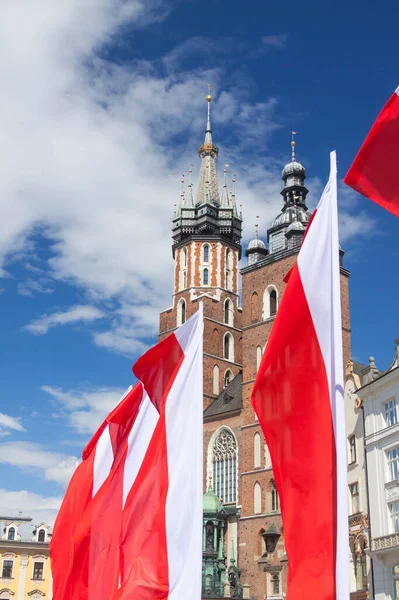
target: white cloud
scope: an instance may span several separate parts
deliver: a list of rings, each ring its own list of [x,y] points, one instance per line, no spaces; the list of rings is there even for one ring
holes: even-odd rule
[[[272,48],[279,49],[283,48],[286,44],[288,38],[287,34],[278,34],[274,35],[269,35],[261,37],[263,45],[268,48]]]
[[[0,443],[0,463],[6,464],[36,472],[47,480],[56,482],[66,487],[76,467],[77,462],[77,458],[46,450],[38,444],[26,442],[10,442]]]
[[[0,437],[8,435],[13,431],[24,432],[26,431],[20,422],[20,419],[15,417],[10,416],[0,412]]]
[[[42,386],[42,390],[49,394],[56,401],[57,407],[57,411],[61,409],[63,414],[67,416],[69,426],[74,429],[77,433],[84,434],[89,434],[94,432],[102,422],[107,415],[116,405],[119,401],[125,390],[121,388],[108,388],[104,387],[97,389],[64,391],[60,388],[56,388],[51,386]]]
[[[91,322],[100,319],[104,317],[104,312],[92,306],[76,305],[63,312],[56,312],[52,314],[43,316],[37,319],[25,326],[25,329],[34,334],[41,335],[46,334],[50,328],[62,325],[88,321]]]
[[[0,513],[5,516],[17,516],[21,511],[23,517],[32,517],[32,525],[36,525],[43,522],[50,526],[53,525],[57,513],[62,501],[62,496],[51,496],[47,497],[24,490],[12,491],[0,488]]]
[[[132,0],[88,0],[83,4],[77,0],[62,3],[46,0],[33,3],[22,0],[4,0],[0,5],[0,72],[3,81],[8,81],[7,94],[0,95],[0,114],[8,115],[2,124],[2,142],[0,150],[0,220],[8,225],[0,229],[0,269],[6,269],[10,260],[22,260],[37,277],[37,286],[29,280],[18,284],[19,293],[50,292],[58,279],[78,286],[88,305],[76,306],[64,312],[49,313],[27,325],[27,331],[42,335],[55,325],[85,321],[93,326],[107,312],[105,326],[92,332],[95,344],[130,355],[142,352],[147,346],[149,336],[155,334],[159,310],[170,305],[173,277],[169,227],[174,203],[179,199],[179,177],[194,159],[205,125],[206,104],[202,92],[210,79],[215,87],[213,114],[215,143],[219,143],[218,131],[227,130],[228,149],[221,145],[220,166],[226,161],[237,174],[238,203],[244,198],[245,240],[251,238],[255,214],[260,214],[263,232],[280,208],[280,165],[273,157],[266,162],[257,150],[266,148],[271,135],[279,126],[277,98],[266,98],[263,102],[252,103],[238,73],[228,88],[222,66],[184,70],[183,56],[198,47],[198,40],[184,44],[176,51],[151,63],[134,59],[122,65],[105,61],[107,44],[115,42],[119,27],[128,25],[134,37],[134,28],[165,16],[161,2]],[[51,256],[42,275],[31,259],[36,258],[35,235],[49,239]],[[285,35],[265,36],[263,46],[280,47],[287,41]],[[144,327],[140,315],[151,314]],[[113,307],[108,311],[105,302]]]

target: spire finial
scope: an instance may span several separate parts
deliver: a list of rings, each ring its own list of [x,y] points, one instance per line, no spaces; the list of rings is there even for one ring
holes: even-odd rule
[[[229,166],[229,164],[225,164],[224,167],[224,187],[227,187],[227,169]]]
[[[259,224],[256,220],[255,225],[255,238],[258,239],[258,230]],[[257,221],[259,218],[259,217],[257,214],[256,217]]]
[[[189,177],[188,186],[192,187],[192,173],[193,171],[192,166],[194,165],[190,165],[189,173]]]
[[[292,139],[291,143],[292,151],[292,162],[295,162],[296,160],[296,154],[295,149],[296,143],[295,138],[294,136],[298,133],[294,131],[292,131]]]
[[[211,133],[211,105],[212,97],[211,92],[212,88],[211,84],[208,84],[208,94],[206,97],[207,103],[208,101],[208,107],[207,122],[206,133]],[[208,140],[208,142],[210,141],[212,140]]]
[[[212,86],[209,82],[208,84],[208,96],[207,94],[206,99],[208,102],[209,104],[212,100],[212,96],[211,94],[212,88]]]

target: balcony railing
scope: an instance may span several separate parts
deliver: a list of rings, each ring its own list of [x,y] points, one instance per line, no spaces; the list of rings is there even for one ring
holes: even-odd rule
[[[371,543],[371,551],[378,551],[387,550],[391,548],[399,547],[399,533],[394,533],[389,535],[376,538],[372,538]]]

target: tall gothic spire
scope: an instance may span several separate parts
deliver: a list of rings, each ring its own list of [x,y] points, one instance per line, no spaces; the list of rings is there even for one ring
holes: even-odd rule
[[[210,93],[206,98],[208,105],[207,121],[204,144],[199,147],[199,154],[201,161],[197,197],[195,203],[193,196],[192,170],[190,167],[187,190],[183,182],[179,208],[175,213],[172,221],[173,251],[182,243],[186,243],[191,239],[203,239],[222,240],[241,251],[242,217],[237,211],[235,195],[235,174],[233,180],[233,189],[229,195],[227,183],[227,165],[225,166],[222,198],[220,198],[219,193],[215,162],[219,151],[218,147],[213,143],[211,127],[211,105],[212,97]]]
[[[208,103],[208,110],[207,121],[204,144],[199,147],[198,152],[201,159],[201,163],[198,187],[197,192],[197,204],[203,204],[210,203],[219,206],[220,201],[215,162],[219,152],[218,147],[212,142],[211,117],[211,107],[212,97],[209,93],[206,98]]]

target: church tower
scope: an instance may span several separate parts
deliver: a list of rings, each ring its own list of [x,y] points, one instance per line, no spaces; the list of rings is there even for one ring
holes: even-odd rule
[[[216,167],[219,150],[212,140],[211,117],[212,96],[207,95],[208,109],[204,143],[199,147],[198,153],[201,160],[199,178],[196,194],[192,181],[192,168],[187,189],[182,189],[180,200],[172,222],[172,250],[175,266],[173,306],[160,315],[160,339],[180,325],[197,310],[199,299],[204,302],[204,410],[242,369],[242,348],[241,309],[239,305],[239,271],[238,264],[241,257],[241,241],[242,219],[237,210],[233,178],[233,188],[230,193],[227,186],[227,168],[224,169],[224,185],[220,196]]]
[[[281,192],[283,205],[267,232],[268,247],[257,235],[249,244],[247,249],[248,265],[241,270],[242,278],[243,317],[242,321],[243,337],[243,364],[241,446],[241,508],[239,524],[240,556],[241,581],[250,585],[250,596],[257,599],[273,597],[282,597],[286,590],[287,564],[279,499],[274,480],[270,457],[261,428],[251,404],[251,393],[256,374],[285,288],[284,277],[294,265],[310,215],[306,203],[308,191],[305,185],[306,169],[296,160],[296,146],[293,138],[291,145],[291,160],[282,171],[283,188]],[[341,266],[341,299],[345,365],[350,355],[350,337],[348,283],[349,272]]]
[[[160,315],[160,340],[172,332],[197,310],[199,301],[204,301],[204,517],[202,591],[203,598],[239,598],[260,600],[284,597],[288,569],[279,499],[274,480],[270,457],[262,431],[250,401],[253,384],[285,288],[284,277],[294,264],[310,217],[307,205],[306,170],[296,159],[296,147],[294,138],[291,143],[291,160],[283,169],[282,207],[267,232],[267,245],[257,233],[246,249],[248,264],[241,270],[242,308],[239,293],[239,261],[241,257],[242,218],[237,209],[234,184],[228,191],[226,166],[222,192],[220,196],[216,165],[219,151],[212,138],[211,121],[211,97],[209,94],[205,139],[198,152],[201,161],[198,185],[194,191],[191,169],[187,188],[182,187],[181,196],[172,223],[172,252],[175,264],[173,299],[172,306]],[[345,365],[350,355],[350,337],[348,286],[349,273],[341,266],[341,292]]]

